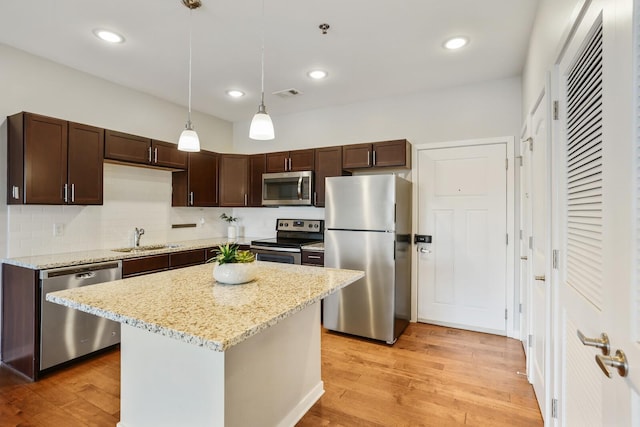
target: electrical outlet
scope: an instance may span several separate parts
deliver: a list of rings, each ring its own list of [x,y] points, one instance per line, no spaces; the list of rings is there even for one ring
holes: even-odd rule
[[[53,226],[53,235],[57,237],[65,235],[64,234],[64,224],[60,223],[55,223]]]

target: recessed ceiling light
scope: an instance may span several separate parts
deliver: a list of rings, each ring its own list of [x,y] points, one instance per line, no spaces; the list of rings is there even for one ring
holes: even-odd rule
[[[238,98],[243,96],[246,94],[242,91],[238,90],[227,90],[226,92],[228,96],[235,98]]]
[[[121,43],[125,40],[123,36],[119,34],[109,30],[101,29],[94,29],[93,31],[94,35],[104,41],[111,43]]]
[[[307,73],[309,77],[310,77],[317,80],[326,78],[328,75],[328,73],[326,71],[322,70],[313,70]]]
[[[446,48],[452,50],[460,49],[469,43],[469,39],[467,37],[463,37],[457,36],[459,37],[454,37],[449,39],[445,41],[444,46]]]

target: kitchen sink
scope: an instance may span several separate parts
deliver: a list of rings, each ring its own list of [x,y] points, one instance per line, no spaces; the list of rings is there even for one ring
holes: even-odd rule
[[[140,252],[157,250],[166,249],[177,248],[181,246],[177,244],[159,244],[155,245],[150,245],[135,247],[112,249],[112,251],[117,252],[129,253],[132,252]]]

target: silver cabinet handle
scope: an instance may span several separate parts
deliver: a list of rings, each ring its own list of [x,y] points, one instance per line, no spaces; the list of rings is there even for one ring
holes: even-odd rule
[[[320,256],[308,255],[307,258],[312,259],[321,259],[321,257]]]
[[[12,186],[12,195],[14,199],[19,199],[19,187],[17,186]]]
[[[627,377],[629,369],[628,362],[626,356],[623,351],[618,349],[616,352],[615,356],[596,355],[595,358],[598,365],[606,376],[610,378],[612,377],[612,372],[607,368],[610,367],[617,369],[618,373],[621,377]]]
[[[535,277],[534,275],[534,280],[539,281],[546,281],[546,279],[545,275],[536,275]]]
[[[287,171],[287,160],[289,159],[285,158],[284,159],[284,171]]]
[[[194,192],[190,192],[189,195],[189,202],[188,202],[190,206],[193,206],[194,204]]]
[[[148,149],[148,159],[149,163],[152,163],[152,149],[150,146]]]
[[[317,192],[314,192],[314,205],[317,205]]]
[[[526,256],[521,256],[520,259],[523,260],[528,260],[528,257]]]
[[[154,147],[154,163],[158,164],[158,148],[156,147]]]
[[[372,163],[374,167],[376,164],[376,152],[377,151],[373,150],[373,159]]]
[[[71,202],[74,203],[75,201],[75,184],[71,184]]]
[[[292,160],[290,157],[288,160],[288,170],[291,171],[292,169]]]
[[[68,203],[68,184],[65,183],[63,189],[63,199],[65,203]]]
[[[583,345],[588,346],[595,347],[601,349],[603,355],[610,355],[610,342],[607,334],[602,332],[599,338],[589,338],[584,335],[580,330],[577,330],[577,335]]]
[[[367,155],[367,166],[370,166],[371,164],[370,158],[371,154],[368,150]]]
[[[246,192],[244,195],[244,206],[247,206],[248,204],[248,196]]]

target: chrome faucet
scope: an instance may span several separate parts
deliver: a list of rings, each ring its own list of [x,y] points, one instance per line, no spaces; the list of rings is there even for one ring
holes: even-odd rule
[[[135,228],[134,241],[134,247],[136,248],[140,246],[140,240],[141,236],[145,233],[145,230],[143,228],[137,229],[139,228]]]

